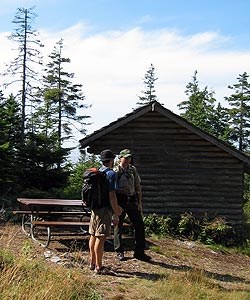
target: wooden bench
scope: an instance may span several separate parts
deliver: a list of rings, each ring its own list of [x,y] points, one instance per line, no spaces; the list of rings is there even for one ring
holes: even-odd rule
[[[50,215],[54,216],[59,215],[57,216],[64,215],[84,215],[89,214],[89,216],[91,212],[75,211],[39,211],[39,215],[45,215],[49,216]],[[15,210],[11,212],[15,215],[31,215],[31,211],[23,210]]]
[[[86,220],[89,220],[91,212],[85,211],[41,211],[33,213],[29,210],[15,210],[11,212],[15,215],[19,215],[22,216],[21,225],[22,223],[22,229],[25,234],[31,237],[36,240],[33,232],[31,226],[33,225],[38,226],[36,225],[45,226],[56,226],[61,227],[65,222],[68,226],[73,227],[82,226],[87,224]],[[79,217],[78,220],[70,221],[75,217]],[[48,222],[55,222],[52,224],[44,223],[45,219],[47,223]],[[65,221],[65,218],[70,218],[70,220]],[[58,218],[62,219],[61,221],[57,221]],[[48,247],[50,240],[46,244]],[[40,222],[44,222],[41,225]]]
[[[78,227],[81,231],[82,233],[87,234],[88,234],[87,227],[88,229],[89,223],[89,222],[66,221],[60,220],[61,221],[56,221],[34,220],[35,221],[31,221],[31,236],[33,240],[34,240],[44,247],[48,247],[50,243],[51,239],[51,227],[67,227],[65,228],[72,227]],[[45,243],[44,243],[37,239],[35,235],[35,231],[36,227],[46,227],[47,231],[47,238]],[[122,223],[124,227],[130,227],[130,224],[126,223]],[[114,226],[115,225],[111,224],[113,230]]]
[[[31,238],[37,242],[42,246],[44,247],[48,247],[51,241],[51,237],[52,235],[51,231],[51,227],[61,228],[65,228],[74,227],[79,228],[81,233],[85,234],[89,234],[88,233],[87,229],[89,225],[89,222],[76,221],[70,220],[71,221],[65,220],[48,220],[50,221],[44,220],[32,220],[30,226],[30,232]],[[38,240],[37,236],[38,232],[37,233],[35,229],[39,227],[45,227],[47,231],[47,236],[45,242],[42,242],[40,238]]]
[[[44,226],[49,227],[53,226],[64,227],[70,226],[77,227],[85,226],[89,225],[89,222],[85,222],[69,221],[47,221],[42,220],[38,221],[32,221],[32,225],[35,226]]]

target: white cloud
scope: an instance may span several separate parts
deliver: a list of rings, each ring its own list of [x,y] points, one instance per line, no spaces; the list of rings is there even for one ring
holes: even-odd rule
[[[93,124],[88,129],[88,134],[102,127],[131,111],[136,105],[140,92],[144,89],[143,78],[151,63],[155,66],[158,79],[155,84],[156,91],[161,103],[171,110],[177,113],[177,104],[186,98],[184,91],[187,84],[191,80],[195,70],[198,70],[198,79],[202,87],[206,86],[210,89],[215,90],[217,99],[221,101],[228,93],[227,85],[236,82],[236,77],[244,71],[248,72],[246,63],[250,58],[250,52],[229,51],[226,47],[228,38],[213,32],[206,32],[190,36],[184,36],[177,32],[166,30],[152,31],[146,32],[139,28],[135,28],[128,31],[103,32],[93,35],[89,35],[88,28],[85,24],[80,23],[62,32],[51,32],[40,30],[42,41],[45,45],[44,51],[47,56],[52,51],[55,44],[60,38],[64,39],[63,56],[71,58],[70,71],[75,73],[76,82],[83,84],[84,91],[87,103],[92,104],[92,108],[83,113],[91,115]],[[3,39],[4,34],[0,34],[1,50],[0,66],[9,59],[10,53],[8,41]]]

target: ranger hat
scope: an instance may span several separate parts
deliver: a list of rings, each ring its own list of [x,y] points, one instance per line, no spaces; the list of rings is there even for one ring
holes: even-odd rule
[[[121,150],[119,154],[119,158],[124,157],[125,158],[132,157],[132,154],[130,150],[128,149],[125,149]]]
[[[114,152],[113,154],[112,150],[108,149],[104,150],[100,153],[100,158],[102,162],[108,161],[114,159],[115,157]]]

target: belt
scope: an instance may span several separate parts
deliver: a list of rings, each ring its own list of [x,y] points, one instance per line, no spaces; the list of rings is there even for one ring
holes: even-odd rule
[[[135,193],[134,195],[130,195],[126,196],[128,197],[128,202],[136,202],[137,198]]]
[[[122,200],[128,203],[136,202],[137,198],[136,194],[130,195],[128,195],[122,192],[117,191],[117,196],[118,200]]]

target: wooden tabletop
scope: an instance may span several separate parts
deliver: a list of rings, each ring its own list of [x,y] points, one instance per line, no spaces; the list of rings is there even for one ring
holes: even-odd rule
[[[66,199],[39,199],[21,198],[17,198],[17,201],[25,205],[30,206],[36,206],[34,205],[41,206],[83,206],[83,202],[82,200]]]

